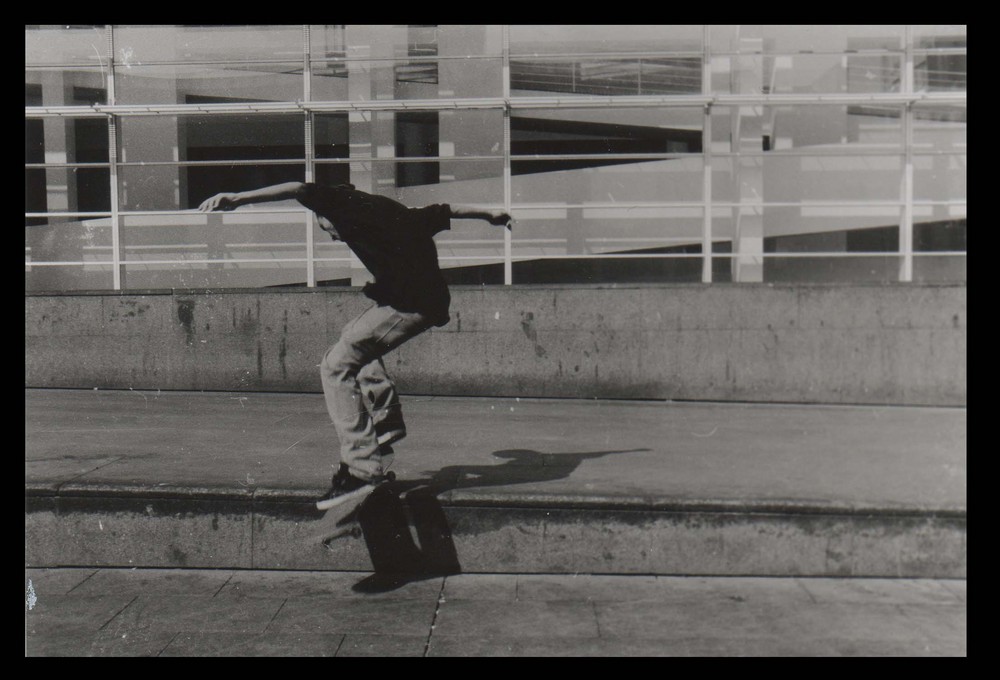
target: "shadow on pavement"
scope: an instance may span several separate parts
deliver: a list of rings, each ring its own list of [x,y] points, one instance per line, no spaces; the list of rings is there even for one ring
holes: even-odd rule
[[[365,593],[388,592],[414,581],[462,573],[446,515],[437,496],[453,489],[478,488],[553,481],[567,478],[584,461],[612,455],[645,451],[649,449],[546,454],[534,450],[514,449],[493,452],[492,457],[506,461],[499,465],[466,465],[445,467],[424,478],[389,482],[378,487],[344,522],[358,521],[373,564],[374,573],[353,586],[355,591]]]

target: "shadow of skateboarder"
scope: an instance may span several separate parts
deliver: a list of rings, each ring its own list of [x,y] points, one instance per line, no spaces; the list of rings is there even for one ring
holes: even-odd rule
[[[526,449],[494,451],[493,458],[505,461],[498,465],[461,465],[442,468],[428,477],[388,482],[380,485],[352,512],[338,523],[342,525],[357,523],[363,536],[375,571],[353,587],[358,592],[386,592],[417,580],[461,573],[461,569],[446,514],[439,499],[446,492],[459,489],[495,487],[554,481],[567,478],[585,461],[613,455],[645,451],[649,449],[548,454]]]

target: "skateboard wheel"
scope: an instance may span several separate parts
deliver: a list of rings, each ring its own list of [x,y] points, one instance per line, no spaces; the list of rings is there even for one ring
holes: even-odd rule
[[[386,473],[386,480],[390,482],[395,481],[396,477],[395,473],[392,471],[390,471]]]

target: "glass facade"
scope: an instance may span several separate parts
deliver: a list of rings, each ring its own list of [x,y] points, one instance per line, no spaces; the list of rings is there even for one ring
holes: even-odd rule
[[[441,264],[452,283],[498,284],[672,282],[945,282],[966,280],[966,28],[962,26],[743,26],[423,25],[155,26],[25,26],[26,289],[30,291],[361,285],[369,276],[346,247],[329,239],[308,211],[293,202],[246,207],[232,213],[202,214],[195,208],[210,195],[292,180],[344,183],[415,206],[446,202],[508,210],[517,219],[512,234],[477,221],[461,222],[437,237]]]

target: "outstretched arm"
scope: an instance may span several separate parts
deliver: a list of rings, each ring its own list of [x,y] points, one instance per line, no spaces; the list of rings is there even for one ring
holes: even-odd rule
[[[493,225],[504,226],[509,230],[512,226],[513,218],[507,213],[503,211],[491,211],[464,206],[451,205],[451,219],[479,219],[484,220]]]
[[[304,193],[306,184],[300,182],[288,182],[249,191],[230,193],[220,193],[206,200],[198,207],[201,212],[223,211],[230,211],[241,206],[255,203],[270,202],[300,198]]]

